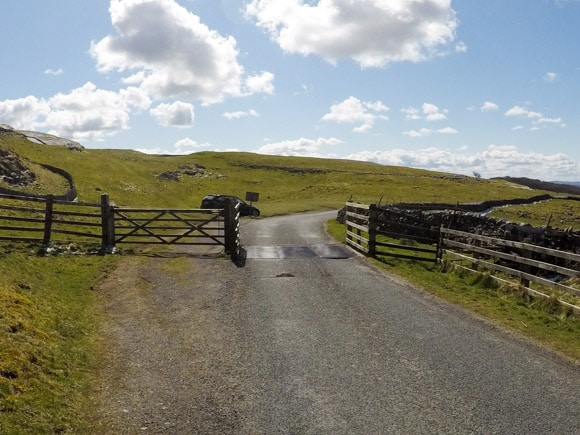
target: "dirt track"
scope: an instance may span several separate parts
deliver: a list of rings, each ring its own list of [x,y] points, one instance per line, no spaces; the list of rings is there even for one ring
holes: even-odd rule
[[[236,411],[238,407],[235,352],[235,333],[229,329],[228,317],[222,314],[234,303],[235,295],[220,294],[221,286],[212,285],[212,279],[204,281],[204,295],[196,293],[196,287],[187,285],[224,268],[235,267],[227,259],[211,260],[196,258],[163,258],[141,257],[124,259],[123,266],[114,272],[101,286],[100,291],[106,303],[107,320],[103,333],[108,344],[106,370],[100,375],[99,396],[100,402],[95,424],[95,434],[148,433],[194,433],[198,431],[218,433],[233,433],[237,426]],[[175,271],[176,261],[180,270]],[[183,418],[191,414],[191,419]]]

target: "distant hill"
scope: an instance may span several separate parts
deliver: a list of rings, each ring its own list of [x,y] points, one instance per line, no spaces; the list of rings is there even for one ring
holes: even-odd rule
[[[119,206],[158,208],[197,208],[204,196],[211,193],[235,195],[243,198],[247,192],[260,193],[259,208],[264,216],[319,210],[338,209],[350,200],[365,204],[420,203],[464,203],[534,197],[557,190],[561,191],[562,185],[555,184],[549,191],[543,184],[540,191],[528,188],[500,179],[492,180],[447,173],[347,160],[265,155],[236,152],[200,152],[177,156],[151,155],[124,149],[80,149],[63,146],[47,145],[47,137],[35,134],[19,132],[0,124],[0,163],[5,164],[0,173],[0,188],[36,195],[61,195],[70,188],[66,180],[73,181],[80,202],[99,203],[105,193]],[[71,180],[56,173],[54,167],[67,172]],[[25,172],[30,176],[24,180],[21,175]],[[580,188],[575,192],[580,199]]]
[[[573,186],[580,187],[580,181],[575,182],[565,181],[552,181],[553,183],[567,185]]]
[[[549,182],[521,177],[520,178],[514,177],[497,177],[500,179],[526,186],[532,189],[543,190],[573,195],[580,195],[580,182]]]

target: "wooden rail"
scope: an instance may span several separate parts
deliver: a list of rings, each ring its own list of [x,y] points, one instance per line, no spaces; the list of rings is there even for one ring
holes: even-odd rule
[[[474,273],[483,269],[491,273],[494,279],[508,282],[496,274],[518,279],[527,292],[532,296],[551,297],[544,292],[530,287],[532,283],[580,298],[580,289],[557,282],[570,278],[580,278],[580,255],[570,252],[564,252],[535,245],[476,234],[445,228],[431,231],[431,235],[425,239],[426,230],[397,222],[390,222],[381,214],[381,210],[375,205],[369,205],[346,202],[346,244],[370,256],[389,256],[406,259],[425,261],[442,261],[444,253],[461,267]],[[381,236],[400,240],[413,239],[420,243],[427,244],[427,247],[406,246],[388,241],[381,240]],[[560,299],[560,303],[580,314],[580,307]],[[412,253],[399,253],[402,249]],[[389,251],[381,250],[388,247]],[[418,236],[412,236],[414,231]]]
[[[0,194],[0,241],[39,243],[44,251],[52,245],[71,243],[98,243],[102,252],[113,252],[118,244],[214,245],[223,246],[227,254],[236,255],[240,249],[238,205],[232,203],[222,210],[138,208],[126,208],[113,206],[107,194],[101,195],[101,203],[86,203],[57,200],[50,195],[45,198],[34,198]]]
[[[470,263],[469,269],[476,271],[481,268],[519,278],[522,285],[528,289],[531,282],[579,297],[580,289],[561,284],[552,279],[548,279],[546,272],[552,273],[554,277],[580,278],[580,255],[569,252],[564,252],[535,245],[496,238],[449,229],[441,228],[444,251],[460,261],[464,261]]]

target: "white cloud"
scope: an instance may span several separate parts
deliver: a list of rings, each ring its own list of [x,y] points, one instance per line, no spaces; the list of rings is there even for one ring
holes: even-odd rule
[[[462,43],[461,41],[457,43],[455,47],[455,51],[459,53],[466,53],[468,49],[467,45],[463,42]]]
[[[227,112],[223,113],[222,116],[228,119],[239,119],[247,117],[258,117],[260,116],[258,112],[252,109],[248,110],[250,111],[245,111]]]
[[[50,107],[47,101],[43,99],[39,99],[33,96],[26,96],[28,97],[12,100],[0,101],[0,120],[4,123],[10,125],[16,129],[33,130],[41,125],[40,119],[44,118],[50,111]]]
[[[519,117],[536,118],[540,116],[537,112],[532,112],[530,111],[526,108],[519,106],[514,106],[505,112],[505,116],[510,117]]]
[[[556,118],[550,118],[542,117],[537,120],[538,125],[539,124],[551,124],[562,125],[562,120],[560,117]]]
[[[364,151],[346,156],[345,158],[350,159],[375,162],[380,164],[410,167],[468,175],[472,175],[474,171],[480,173],[486,178],[506,176],[535,178],[545,180],[576,180],[579,170],[578,163],[561,153],[553,154],[546,154],[519,151],[516,146],[508,146],[490,145],[487,149],[481,152],[470,154],[464,153],[465,148],[454,152],[437,148],[431,148],[416,150],[395,149],[383,151]]]
[[[380,67],[396,62],[405,61],[419,62],[446,53],[450,44],[455,40],[455,31],[459,23],[449,0],[399,0],[395,1],[375,0],[354,1],[350,0],[324,0],[317,2],[294,0],[279,1],[273,0],[253,0],[246,5],[245,12],[248,17],[255,20],[256,24],[267,31],[284,52],[308,55],[312,54],[320,56],[334,64],[340,59],[351,58],[363,68]],[[460,43],[455,46],[458,51],[464,51],[467,47]]]
[[[405,114],[405,119],[408,120],[417,120],[421,119],[420,112],[419,110],[413,107],[411,107],[407,108],[401,109],[401,113]]]
[[[324,156],[329,157],[328,153],[323,154],[319,151],[324,147],[330,146],[331,147],[342,143],[343,142],[335,138],[323,138],[313,139],[301,138],[294,140],[288,140],[280,142],[267,144],[254,151],[255,152],[261,154],[273,155],[290,156],[320,157]]]
[[[151,100],[141,89],[134,87],[130,87],[125,89],[121,89],[119,92],[120,97],[130,106],[133,107],[139,111],[143,111],[148,109],[151,105]]]
[[[420,110],[415,107],[408,107],[405,109],[401,109],[401,111],[405,116],[406,121],[415,121],[420,119],[424,119],[428,121],[443,121],[447,119],[447,113],[450,112],[446,109],[441,109],[434,104],[428,103],[424,103]]]
[[[438,121],[447,119],[446,115],[448,111],[441,109],[435,105],[428,103],[424,103],[422,107],[423,113],[425,115],[425,119],[429,121]]]
[[[499,106],[497,104],[487,101],[485,102],[484,102],[481,108],[481,111],[484,112],[496,111],[499,110]]]
[[[550,83],[553,83],[557,81],[559,76],[557,73],[551,72],[547,72],[544,77],[544,80]]]
[[[178,101],[171,104],[162,103],[150,110],[150,114],[163,126],[185,127],[189,127],[193,124],[194,118],[194,105],[187,103]]]
[[[339,123],[363,123],[359,126],[353,129],[354,132],[367,132],[371,130],[375,123],[376,119],[388,120],[388,116],[381,114],[388,112],[390,109],[380,101],[370,102],[363,102],[357,98],[351,96],[338,104],[332,105],[329,112],[322,117],[322,121],[333,121]]]
[[[62,75],[64,72],[62,68],[60,68],[56,70],[50,69],[46,69],[44,72],[44,74],[48,75],[52,75],[57,76]]]
[[[160,148],[134,148],[133,147],[134,151],[140,152],[145,154],[156,155],[171,154]]]
[[[190,138],[185,138],[180,140],[175,143],[175,149],[178,150],[183,151],[194,152],[191,150],[196,150],[202,148],[207,148],[213,146],[208,143],[201,143],[201,144],[194,140]]]
[[[442,109],[435,105],[430,103],[424,103],[420,110],[414,107],[409,107],[400,110],[405,116],[405,120],[415,120],[424,119],[428,121],[439,121],[447,119],[448,110]]]
[[[266,72],[254,79],[248,78],[245,84],[246,89],[242,89],[244,69],[237,61],[238,51],[234,37],[224,37],[201,22],[199,18],[173,0],[112,0],[109,9],[112,22],[119,33],[115,36],[108,36],[91,44],[90,52],[97,62],[98,69],[102,72],[116,71],[130,74],[124,78],[126,83],[138,86],[154,98],[168,98],[175,97],[200,99],[205,104],[220,102],[227,97],[256,92],[272,92],[272,87]]]
[[[450,127],[446,127],[441,129],[436,130],[437,133],[442,134],[456,134],[459,132],[455,129]]]
[[[185,138],[176,142],[173,149],[169,150],[164,149],[160,148],[135,148],[135,150],[146,154],[161,155],[187,155],[197,151],[203,148],[210,148],[213,146],[208,143],[203,143],[201,144],[194,140],[190,138]]]
[[[44,125],[56,135],[77,140],[102,140],[106,136],[114,134],[123,129],[128,129],[130,106],[130,102],[126,101],[120,93],[97,89],[95,85],[89,82],[81,87],[73,90],[68,94],[60,93],[47,100],[51,110],[44,120]]]
[[[439,129],[431,129],[423,128],[419,130],[412,130],[404,132],[403,134],[412,137],[423,137],[430,136],[434,134],[456,134],[459,132],[455,129],[450,127]]]
[[[93,83],[88,82],[81,87],[74,89],[68,94],[60,93],[46,100],[30,96],[19,100],[8,100],[0,102],[0,119],[17,129],[35,129],[48,132],[55,135],[80,141],[85,140],[102,140],[107,136],[112,136],[120,130],[129,129],[129,119],[132,109],[146,109],[150,103],[149,99],[141,93],[138,89],[130,88],[115,92],[98,89]]]
[[[512,117],[522,119],[527,119],[532,123],[530,130],[537,130],[539,126],[543,125],[548,124],[556,125],[561,127],[565,127],[566,125],[560,117],[554,118],[549,118],[545,117],[542,113],[529,110],[528,108],[516,105],[511,108],[505,112],[505,117]]]
[[[273,84],[274,76],[271,72],[262,72],[261,74],[257,75],[250,76],[246,79],[245,84],[246,93],[250,95],[257,93],[262,93],[273,94],[275,89]]]

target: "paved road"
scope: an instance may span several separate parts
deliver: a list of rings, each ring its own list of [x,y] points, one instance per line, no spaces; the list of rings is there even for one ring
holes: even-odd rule
[[[143,268],[141,277],[151,285],[141,302],[122,300],[111,301],[116,310],[135,305],[141,306],[129,321],[126,314],[112,313],[111,339],[120,353],[113,372],[121,372],[105,388],[113,422],[106,422],[99,430],[157,433],[356,434],[442,433],[481,434],[580,434],[580,368],[387,276],[369,266],[364,259],[334,246],[323,231],[322,222],[336,213],[315,213],[306,215],[242,221],[242,240],[249,254],[244,268],[238,268],[226,261],[191,259],[191,275],[168,281],[157,281],[167,259],[151,259]]]

